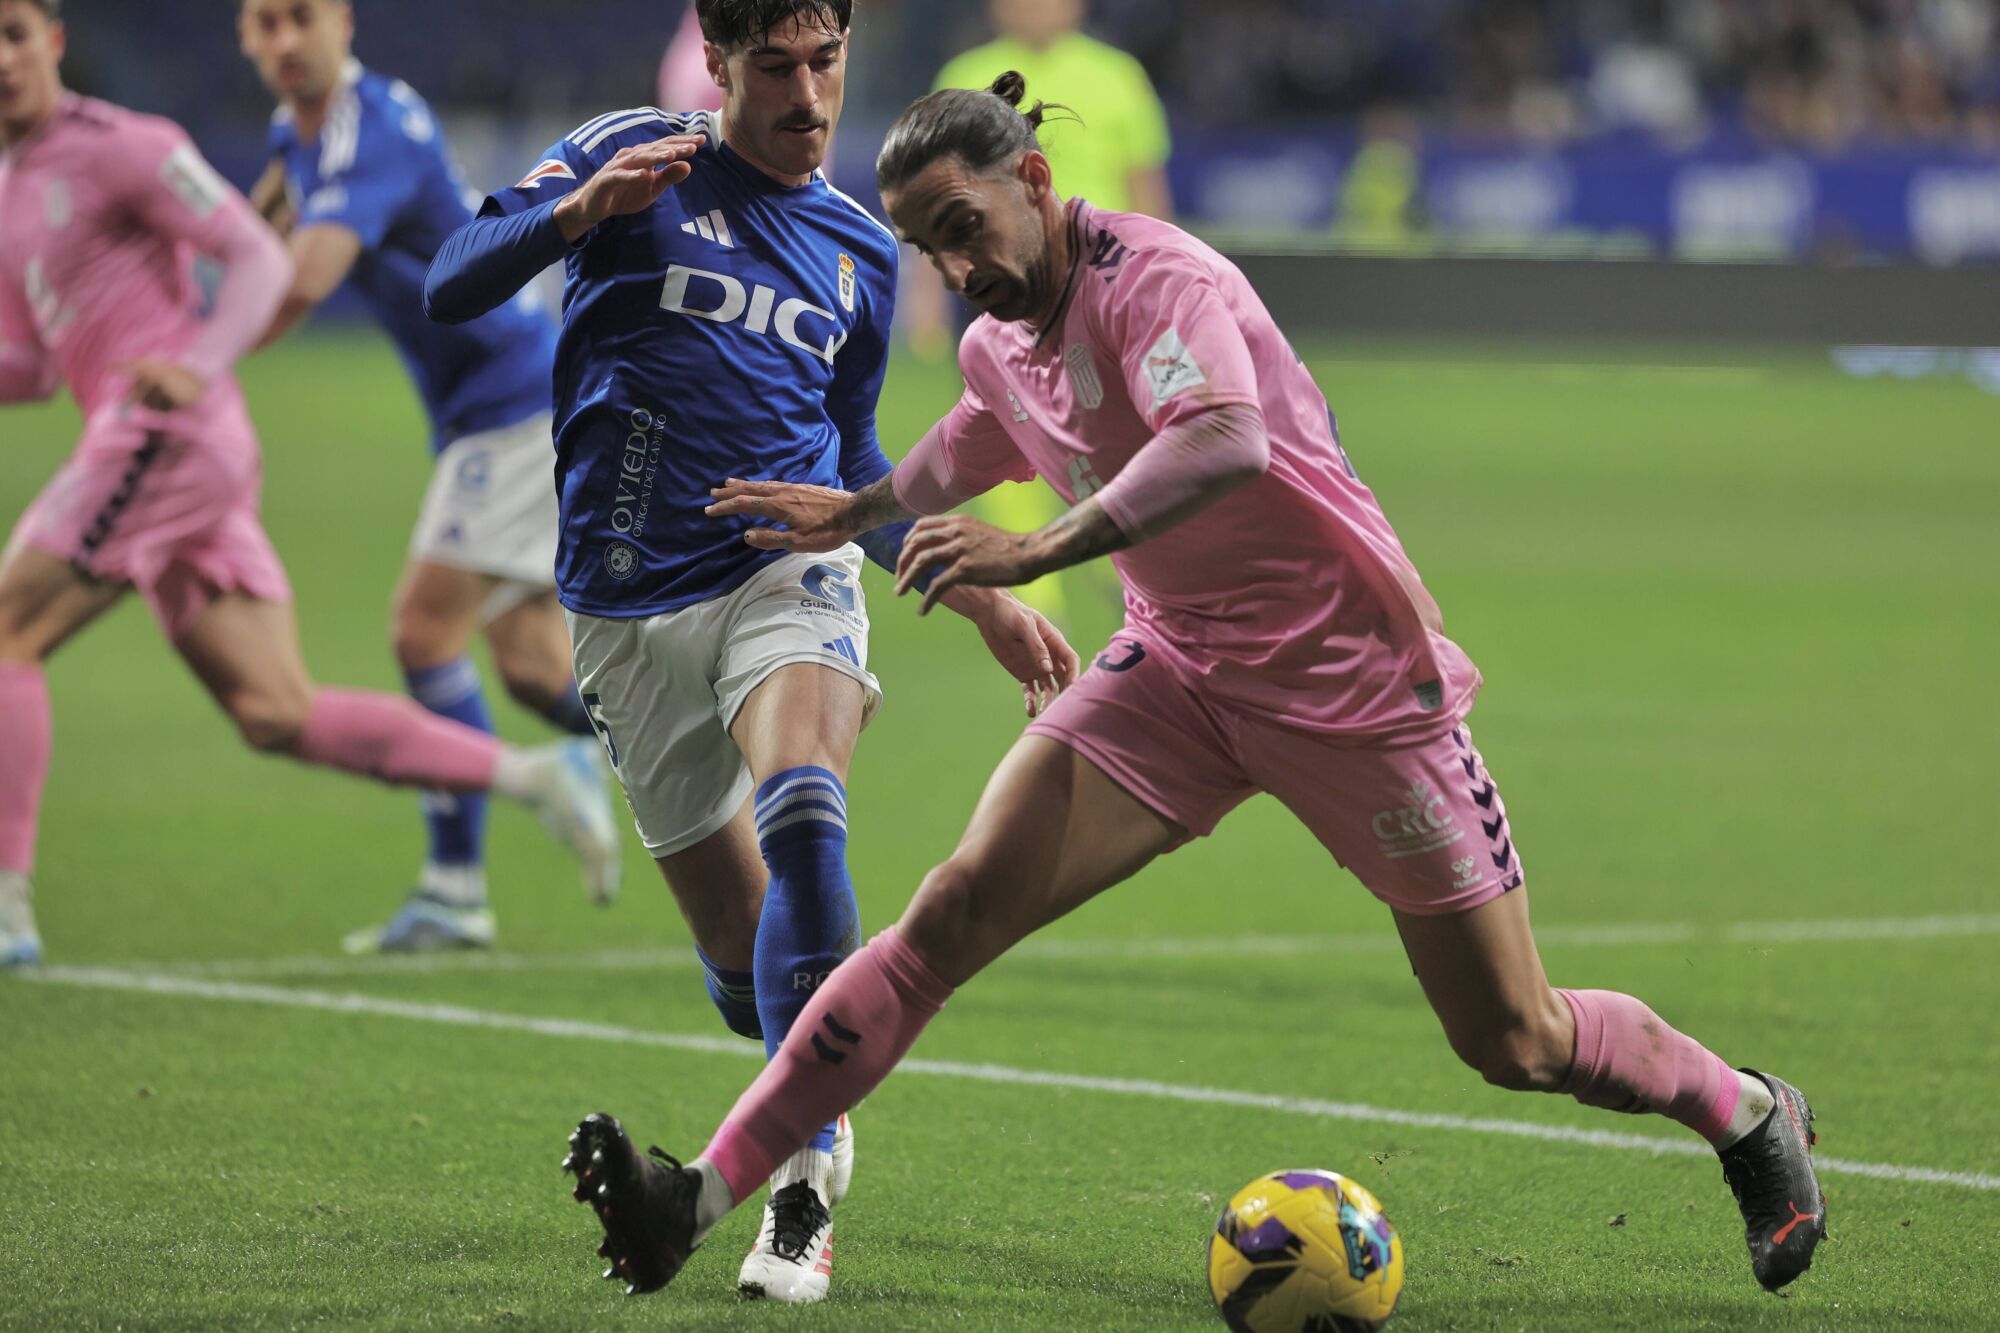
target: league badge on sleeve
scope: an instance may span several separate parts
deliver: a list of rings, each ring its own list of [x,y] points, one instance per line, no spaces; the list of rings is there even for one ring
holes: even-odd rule
[[[1170,327],[1147,353],[1145,367],[1152,393],[1153,405],[1156,410],[1177,395],[1207,383],[1207,377],[1175,328]]]
[[[856,262],[849,254],[841,253],[838,258],[839,276],[839,302],[845,310],[851,313],[855,311],[856,293]]]
[[[576,176],[575,170],[563,161],[551,159],[542,162],[513,188],[520,189],[538,188],[543,181],[555,178],[574,180]]]

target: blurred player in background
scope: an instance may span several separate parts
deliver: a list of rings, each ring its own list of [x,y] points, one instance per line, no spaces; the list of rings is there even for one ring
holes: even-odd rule
[[[639,824],[698,943],[712,998],[731,1029],[776,1047],[824,976],[860,943],[859,921],[846,859],[848,769],[859,732],[881,700],[867,665],[869,622],[859,577],[864,554],[893,569],[904,529],[899,527],[808,557],[746,546],[743,522],[706,516],[711,488],[734,476],[860,487],[890,474],[874,419],[888,356],[897,267],[896,238],[819,171],[843,104],[852,0],[699,0],[711,76],[726,94],[721,114],[617,110],[580,126],[442,248],[425,292],[433,316],[454,322],[480,317],[558,261],[568,270],[558,370],[557,439],[563,530],[557,570],[583,688]],[[743,1293],[798,1303],[823,1298],[831,1278],[831,1209],[845,1193],[852,1162],[852,1128],[842,1115],[802,1138],[776,1173],[759,1237],[738,1278]],[[1078,661],[1050,624],[1006,593],[964,588],[948,596],[1023,687],[1030,711],[1071,680]]]
[[[940,515],[999,482],[1040,476],[1074,508],[1035,534],[1002,533],[971,517],[925,519],[903,545],[898,591],[930,581],[925,603],[972,585],[1013,586],[1044,571],[1111,554],[1126,577],[1129,619],[1088,673],[1033,724],[994,774],[953,857],[928,875],[900,922],[839,967],[806,1007],[787,1040],[692,1167],[637,1156],[615,1119],[592,1115],[573,1138],[579,1197],[595,1200],[612,1255],[641,1290],[670,1282],[702,1235],[820,1123],[879,1084],[953,992],[1018,941],[1198,835],[1259,790],[1276,795],[1393,913],[1409,959],[1456,1053],[1499,1087],[1570,1094],[1588,1106],[1670,1117],[1715,1146],[1743,1213],[1756,1278],[1773,1291],[1804,1272],[1824,1231],[1824,1204],[1810,1159],[1811,1110],[1778,1078],[1734,1069],[1627,994],[1551,988],[1539,959],[1506,809],[1464,723],[1480,683],[1369,490],[1355,478],[1322,394],[1239,269],[1171,224],[1060,199],[1036,138],[1044,107],[1021,113],[1022,80],[1008,74],[989,92],[949,90],[916,102],[892,128],[877,168],[885,200],[900,231],[985,313],[961,345],[964,399],[891,474],[857,495],[771,484],[726,487],[715,510],[784,525],[748,536],[759,549],[817,551],[914,514]]]
[[[489,733],[494,729],[469,643],[482,626],[507,693],[553,725],[581,738],[594,736],[572,676],[568,639],[554,591],[556,532],[551,406],[555,324],[527,293],[462,328],[436,326],[422,312],[422,281],[439,244],[471,217],[475,203],[425,101],[406,84],[365,69],[353,58],[354,16],[347,0],[242,0],[238,18],[241,47],[280,104],[271,122],[269,166],[251,201],[287,231],[296,271],[265,340],[282,337],[349,278],[402,353],[432,423],[436,464],[392,614],[392,643],[411,696],[435,713]],[[491,945],[496,937],[484,866],[486,803],[483,796],[433,792],[425,800],[429,848],[414,891],[389,922],[348,937],[350,951],[409,951]],[[604,786],[595,745],[580,743],[567,752],[587,780]],[[616,895],[618,860],[589,889],[600,903]]]
[[[0,373],[0,403],[45,399],[66,381],[85,421],[74,455],[21,518],[0,564],[0,966],[32,963],[40,956],[28,885],[53,729],[43,662],[133,588],[143,596],[167,638],[253,747],[403,785],[466,793],[497,792],[529,803],[597,876],[617,854],[615,832],[565,758],[553,749],[523,753],[396,697],[316,686],[303,664],[287,578],[260,522],[261,454],[231,367],[264,334],[293,274],[283,246],[172,123],[67,93],[58,73],[66,42],[56,0],[0,0]],[[219,262],[223,273],[206,321],[193,265],[198,252]]]
[[[658,78],[659,106],[675,108],[682,113],[722,110],[724,103],[722,91],[710,74],[706,40],[702,32],[696,5],[690,2],[663,57]]]
[[[1171,147],[1166,111],[1146,72],[1133,56],[1081,32],[1086,13],[1085,0],[990,0],[989,15],[998,37],[949,61],[934,80],[933,88],[985,89],[1005,71],[1019,71],[1038,92],[1072,110],[1076,121],[1049,125],[1047,149],[1053,167],[1071,191],[1107,209],[1170,219],[1173,210],[1165,170]],[[910,274],[905,329],[912,350],[924,360],[943,360],[953,344],[951,300],[934,271],[921,265]],[[1012,487],[981,497],[975,512],[1008,530],[1033,530],[1061,512],[1055,496],[1039,488]],[[1024,600],[1060,620],[1081,582],[1107,573],[1107,566],[1093,571],[1050,575],[1020,590]],[[1115,596],[1115,579],[1105,578],[1106,590]]]

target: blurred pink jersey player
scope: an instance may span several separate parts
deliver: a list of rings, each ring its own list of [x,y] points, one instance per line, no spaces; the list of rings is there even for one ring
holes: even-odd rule
[[[658,106],[678,112],[719,111],[724,105],[724,94],[709,71],[705,41],[694,4],[690,3],[663,57],[658,76]]]
[[[1507,814],[1463,723],[1479,684],[1373,497],[1349,467],[1323,396],[1240,271],[1173,225],[1060,200],[1035,134],[1043,108],[1021,112],[1022,80],[1009,74],[988,90],[936,92],[903,112],[877,161],[883,197],[899,229],[984,313],[961,345],[965,398],[888,477],[857,494],[737,480],[720,487],[712,513],[756,515],[782,525],[748,532],[755,545],[810,550],[918,513],[898,567],[899,589],[1014,584],[1109,553],[1128,585],[1128,622],[1093,666],[1031,725],[994,774],[953,855],[928,875],[900,921],[832,972],[701,1155],[683,1169],[638,1156],[616,1120],[595,1114],[572,1137],[576,1197],[596,1205],[616,1271],[641,1290],[669,1282],[702,1236],[822,1124],[880,1083],[954,991],[1015,942],[1143,868],[1259,790],[1278,796],[1393,913],[1413,969],[1455,1052],[1496,1086],[1568,1094],[1590,1107],[1667,1116],[1711,1142],[1740,1205],[1756,1278],[1774,1290],[1803,1273],[1824,1230],[1824,1204],[1810,1160],[1812,1111],[1783,1079],[1733,1068],[1628,994],[1552,988],[1541,966]],[[998,483],[1040,475],[1072,506],[1043,530],[1017,535],[946,511]]]
[[[57,71],[65,40],[52,0],[0,0],[0,403],[45,398],[66,382],[85,420],[78,448],[20,519],[0,564],[0,967],[36,961],[41,949],[28,902],[38,814],[52,737],[43,664],[57,647],[134,588],[143,596],[167,637],[254,746],[395,783],[450,791],[496,790],[529,802],[594,871],[616,854],[609,818],[592,819],[584,769],[563,752],[515,754],[485,735],[440,719],[402,698],[316,686],[301,661],[286,575],[259,521],[260,452],[231,366],[261,336],[291,277],[285,249],[172,123],[64,92]],[[206,319],[193,267],[198,253],[218,261],[223,272]]]

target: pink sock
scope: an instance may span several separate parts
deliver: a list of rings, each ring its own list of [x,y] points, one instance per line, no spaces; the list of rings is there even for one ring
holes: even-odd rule
[[[953,991],[890,928],[831,972],[797,1019],[779,1051],[737,1103],[702,1155],[718,1170],[736,1203],[746,1199],[771,1176],[777,1165],[807,1144],[818,1130],[857,1103],[894,1069]]]
[[[295,754],[305,762],[337,768],[397,785],[449,791],[488,791],[504,745],[493,737],[432,713],[405,697],[323,687],[317,691]]]
[[[26,875],[32,872],[40,804],[52,747],[52,716],[44,673],[38,667],[14,664],[0,664],[0,870]]]
[[[1670,1027],[1641,1001],[1615,992],[1558,990],[1573,1010],[1576,1024],[1575,1062],[1563,1090],[1587,1105],[1633,1114],[1657,1113],[1681,1123],[1711,1142],[1721,1139],[1731,1120],[1740,1094],[1740,1083],[1732,1068],[1700,1044]]]

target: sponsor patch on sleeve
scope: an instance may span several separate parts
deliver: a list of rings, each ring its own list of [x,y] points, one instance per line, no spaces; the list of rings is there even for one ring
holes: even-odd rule
[[[522,180],[517,184],[516,189],[530,189],[539,188],[542,183],[551,179],[561,179],[576,180],[576,173],[570,165],[560,160],[550,159],[539,164]]]
[[[191,143],[182,143],[173,150],[161,164],[160,179],[197,217],[205,220],[215,213],[227,196],[230,189]]]
[[[1175,328],[1170,327],[1146,354],[1145,366],[1155,410],[1183,392],[1208,383],[1205,374]]]

